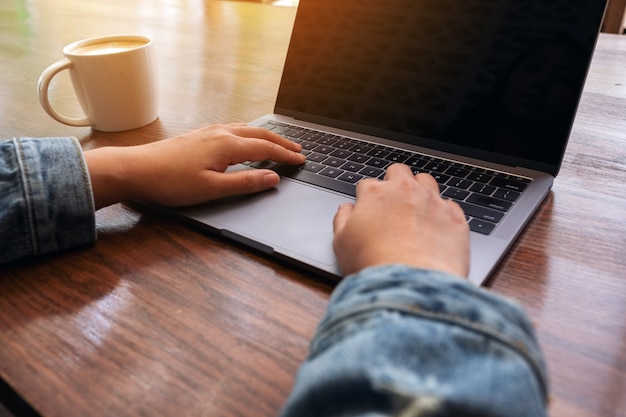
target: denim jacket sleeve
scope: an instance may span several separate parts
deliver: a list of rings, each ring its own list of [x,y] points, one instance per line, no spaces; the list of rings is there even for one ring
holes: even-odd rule
[[[414,269],[398,265],[369,268],[341,282],[335,290],[310,346],[309,356],[298,372],[294,388],[282,411],[281,417],[335,416],[512,417],[540,417],[546,415],[547,379],[545,364],[531,325],[526,315],[518,305],[458,278],[437,272]]]
[[[80,145],[75,138],[16,138],[9,140],[0,141],[0,264],[24,257],[38,255],[93,242],[96,236],[94,203],[89,175]]]

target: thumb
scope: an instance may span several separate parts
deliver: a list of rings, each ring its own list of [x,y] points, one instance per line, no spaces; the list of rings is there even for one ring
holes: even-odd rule
[[[275,187],[280,181],[279,175],[273,171],[262,169],[256,169],[254,170],[248,170],[225,173],[221,173],[219,180],[219,193],[223,196],[246,194],[253,193],[269,189]]]
[[[354,207],[353,203],[342,203],[338,208],[334,218],[333,223],[334,234],[336,235],[342,231],[343,229],[353,211]]]

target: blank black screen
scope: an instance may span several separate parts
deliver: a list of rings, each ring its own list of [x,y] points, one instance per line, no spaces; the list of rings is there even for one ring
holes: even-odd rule
[[[490,154],[558,166],[565,148],[602,18],[605,2],[596,0],[384,0],[301,0],[275,109],[289,113],[311,115],[327,122],[347,123],[352,125],[389,133],[391,137],[415,144],[433,143],[478,149]]]

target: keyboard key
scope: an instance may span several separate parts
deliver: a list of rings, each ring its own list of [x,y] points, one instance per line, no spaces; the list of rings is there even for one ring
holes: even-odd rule
[[[450,178],[448,175],[440,174],[434,172],[430,174],[435,178],[435,179],[438,183],[443,184],[445,184]]]
[[[334,151],[330,153],[331,156],[339,158],[346,159],[350,156],[352,155],[352,153],[346,150],[342,149],[335,149]]]
[[[334,167],[339,167],[345,163],[345,160],[343,159],[333,157],[329,157],[322,162],[325,166],[326,165]]]
[[[375,148],[368,152],[367,151],[367,155],[377,158],[385,158],[390,152],[379,148]]]
[[[359,173],[365,176],[376,178],[383,174],[385,170],[379,168],[371,167],[367,167],[363,168]]]
[[[523,192],[527,186],[528,182],[517,179],[505,178],[497,176],[491,180],[490,185],[493,185],[497,187],[504,188],[519,192]]]
[[[343,139],[340,140],[333,144],[334,147],[340,149],[346,149],[346,150],[353,146],[353,143],[347,140]]]
[[[318,140],[316,142],[320,144],[331,146],[335,146],[334,145],[338,140],[335,135],[331,135],[327,136],[324,136]]]
[[[356,188],[355,184],[343,181],[340,181],[335,178],[326,177],[319,174],[302,169],[298,169],[288,165],[281,165],[276,172],[282,176],[291,178],[308,183],[332,190],[354,197],[356,196]]]
[[[468,191],[452,187],[449,187],[441,194],[445,197],[458,200],[464,200],[471,193]],[[440,186],[444,186],[441,183]]]
[[[285,126],[277,126],[272,129],[273,133],[274,132],[281,135],[289,131],[290,130],[289,127]]]
[[[375,158],[373,157],[365,162],[366,165],[379,168],[384,168],[388,166],[390,162],[383,159]]]
[[[268,120],[267,123],[273,126],[291,126],[285,123],[274,120]]]
[[[373,148],[366,146],[362,144],[354,144],[349,150],[352,152],[359,154],[365,155],[373,149]]]
[[[314,152],[325,154],[329,154],[334,151],[334,148],[330,146],[326,145],[319,145],[313,149],[313,153]]]
[[[316,143],[308,141],[302,141],[301,144],[303,150],[312,150],[318,146]]]
[[[365,165],[351,162],[347,162],[339,168],[348,171],[354,172],[358,172],[365,167]]]
[[[523,183],[528,184],[533,181],[528,178],[515,176],[516,175],[511,174],[509,177],[510,179]]]
[[[481,234],[488,235],[492,232],[496,225],[496,224],[486,221],[474,218],[470,220],[469,224],[470,230]]]
[[[328,177],[335,178],[342,174],[345,171],[343,171],[339,169],[330,167],[327,167],[320,171],[319,170],[319,174]]]
[[[302,139],[305,140],[313,142],[317,141],[320,137],[321,139],[321,135],[315,132],[307,132],[306,134],[302,136]]]
[[[448,175],[450,175],[454,177],[464,178],[465,177],[469,174],[469,170],[459,167],[455,166],[451,166],[447,171],[444,172]]]
[[[449,180],[446,184],[451,186],[454,187],[462,189],[467,189],[473,184],[472,181],[456,177],[454,177]]]
[[[472,171],[467,177],[468,180],[484,183],[488,183],[493,177],[490,175],[484,172],[476,171]]]
[[[315,162],[321,162],[325,160],[329,156],[313,152],[309,154],[308,154],[306,158],[308,161]]]
[[[344,181],[351,183],[356,183],[362,179],[364,177],[361,175],[349,172],[345,172],[339,176],[338,179]]]
[[[284,136],[286,136],[290,138],[299,138],[305,134],[306,132],[302,130],[300,130],[290,129],[289,131],[285,132]]]
[[[491,195],[496,189],[496,187],[488,185],[481,183],[475,183],[475,184],[471,186],[469,190],[473,192],[475,192],[486,195]]]
[[[461,207],[466,215],[471,217],[496,223],[500,222],[504,216],[504,213],[499,211],[493,210],[483,207],[461,201],[456,201]]]
[[[419,168],[414,167],[410,167],[410,168],[413,173],[413,175],[416,175],[420,173],[426,173],[430,174],[429,172]]]
[[[429,162],[424,168],[431,171],[441,173],[445,172],[449,167],[448,165],[442,162]]]
[[[365,155],[357,154],[359,153],[355,153],[346,159],[358,163],[364,163],[370,159],[372,158],[370,157]]]
[[[430,162],[423,168],[430,171],[443,173],[447,171],[448,169],[448,165],[442,162]]]
[[[509,201],[514,202],[518,199],[521,194],[519,192],[505,189],[497,189],[493,195],[493,197],[499,198],[502,199]]]
[[[472,194],[467,200],[468,202],[476,204],[503,212],[508,211],[512,205],[512,203],[494,198],[486,196],[479,194]]]
[[[308,162],[303,166],[302,165],[301,169],[307,171],[316,173],[322,170],[325,166],[321,164],[312,162]]]
[[[399,153],[393,152],[391,153],[384,158],[392,163],[401,163],[406,161],[409,157],[408,155],[401,154]]]
[[[417,158],[411,157],[413,158],[409,158],[405,163],[405,164],[410,166],[411,167],[419,168],[424,167],[427,163],[427,161],[419,158]]]

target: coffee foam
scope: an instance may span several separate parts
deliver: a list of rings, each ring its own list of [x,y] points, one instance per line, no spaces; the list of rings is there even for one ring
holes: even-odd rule
[[[72,54],[79,55],[104,55],[118,53],[138,48],[148,44],[144,41],[131,41],[133,40],[126,41],[123,40],[119,41],[113,41],[103,42],[81,46],[78,47],[71,51]]]

